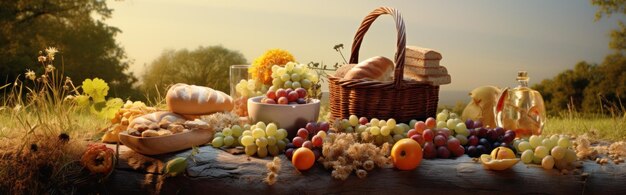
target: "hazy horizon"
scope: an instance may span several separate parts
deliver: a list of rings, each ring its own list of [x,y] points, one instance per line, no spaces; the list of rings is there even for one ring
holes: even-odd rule
[[[349,56],[352,39],[363,17],[376,7],[389,6],[396,8],[403,14],[407,32],[407,44],[433,48],[441,52],[443,56],[442,65],[447,67],[452,78],[452,84],[442,86],[441,91],[468,91],[481,85],[512,86],[516,84],[514,79],[518,70],[527,70],[531,79],[531,84],[550,78],[584,60],[593,63],[601,63],[604,57],[611,52],[608,48],[609,31],[617,26],[614,18],[593,22],[596,9],[587,1],[569,1],[565,0],[545,1],[463,1],[275,1],[201,1],[128,0],[110,2],[109,7],[115,10],[107,23],[123,30],[115,39],[126,49],[129,58],[134,60],[130,68],[137,76],[142,76],[145,65],[150,63],[166,49],[194,49],[200,46],[220,45],[241,52],[249,63],[268,49],[279,48],[290,50],[301,64],[312,61],[330,64],[342,61],[341,57],[332,47],[340,42],[344,44],[344,55]],[[396,31],[392,19],[388,16],[379,17],[366,36],[362,45],[362,60],[372,56],[381,55],[392,58],[395,51]]]

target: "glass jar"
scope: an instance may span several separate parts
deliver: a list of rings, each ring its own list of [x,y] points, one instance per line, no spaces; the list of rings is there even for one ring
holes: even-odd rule
[[[506,129],[510,129],[515,131],[517,137],[526,138],[532,135],[541,135],[546,119],[545,108],[543,98],[539,92],[528,87],[529,78],[526,71],[519,71],[517,76],[518,86],[512,89],[507,88],[502,91],[496,107],[496,116],[498,125]]]
[[[248,81],[248,69],[251,65],[230,65],[230,74],[229,78],[230,86],[230,95],[233,99],[235,103],[234,108],[234,112],[241,117],[248,117],[247,106],[248,94],[242,91],[241,89],[237,89],[237,85],[243,81]]]

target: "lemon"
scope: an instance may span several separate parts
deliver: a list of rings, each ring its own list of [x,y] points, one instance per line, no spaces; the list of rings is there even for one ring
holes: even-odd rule
[[[496,170],[500,171],[501,170],[505,170],[510,168],[519,162],[519,159],[492,159],[491,155],[483,154],[480,158],[481,162],[484,166],[486,168],[492,170]]]

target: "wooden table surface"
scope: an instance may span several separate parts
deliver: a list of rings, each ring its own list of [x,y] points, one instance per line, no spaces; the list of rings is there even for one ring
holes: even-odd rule
[[[537,165],[527,165],[520,162],[511,169],[503,171],[484,170],[483,165],[466,156],[454,159],[423,160],[420,166],[415,171],[403,171],[377,168],[369,172],[366,178],[362,179],[353,174],[345,181],[333,179],[330,172],[317,162],[311,170],[304,172],[297,172],[284,155],[280,155],[282,164],[277,183],[271,186],[263,182],[268,171],[264,165],[273,159],[269,157],[264,159],[250,158],[244,154],[236,155],[208,146],[200,147],[200,154],[196,155],[196,162],[188,160],[189,165],[185,175],[166,178],[159,174],[165,161],[178,156],[186,157],[190,155],[191,149],[173,154],[147,157],[136,153],[124,146],[120,146],[120,158],[115,170],[106,183],[107,190],[113,194],[253,194],[415,194],[431,193],[478,194],[626,194],[626,167],[624,163],[617,165],[611,163],[601,166],[590,160],[585,160],[581,173],[587,173],[562,175],[558,170],[545,170]],[[115,144],[107,146],[115,148]]]

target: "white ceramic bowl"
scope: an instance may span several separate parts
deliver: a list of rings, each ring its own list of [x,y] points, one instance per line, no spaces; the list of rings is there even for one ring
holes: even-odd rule
[[[141,137],[130,135],[125,132],[121,132],[119,135],[120,140],[123,144],[136,152],[146,155],[155,155],[168,153],[191,148],[192,146],[196,146],[204,144],[210,141],[213,136],[212,130],[191,130],[193,131],[184,132],[165,136],[149,137]]]
[[[293,138],[296,134],[298,129],[304,127],[308,122],[317,121],[320,109],[320,100],[316,99],[312,99],[310,103],[304,104],[283,105],[279,104],[266,104],[260,102],[263,96],[256,97],[250,98],[249,97],[247,106],[251,124],[261,121],[267,123],[274,122],[279,128],[283,128],[287,130],[289,135],[288,138]]]

